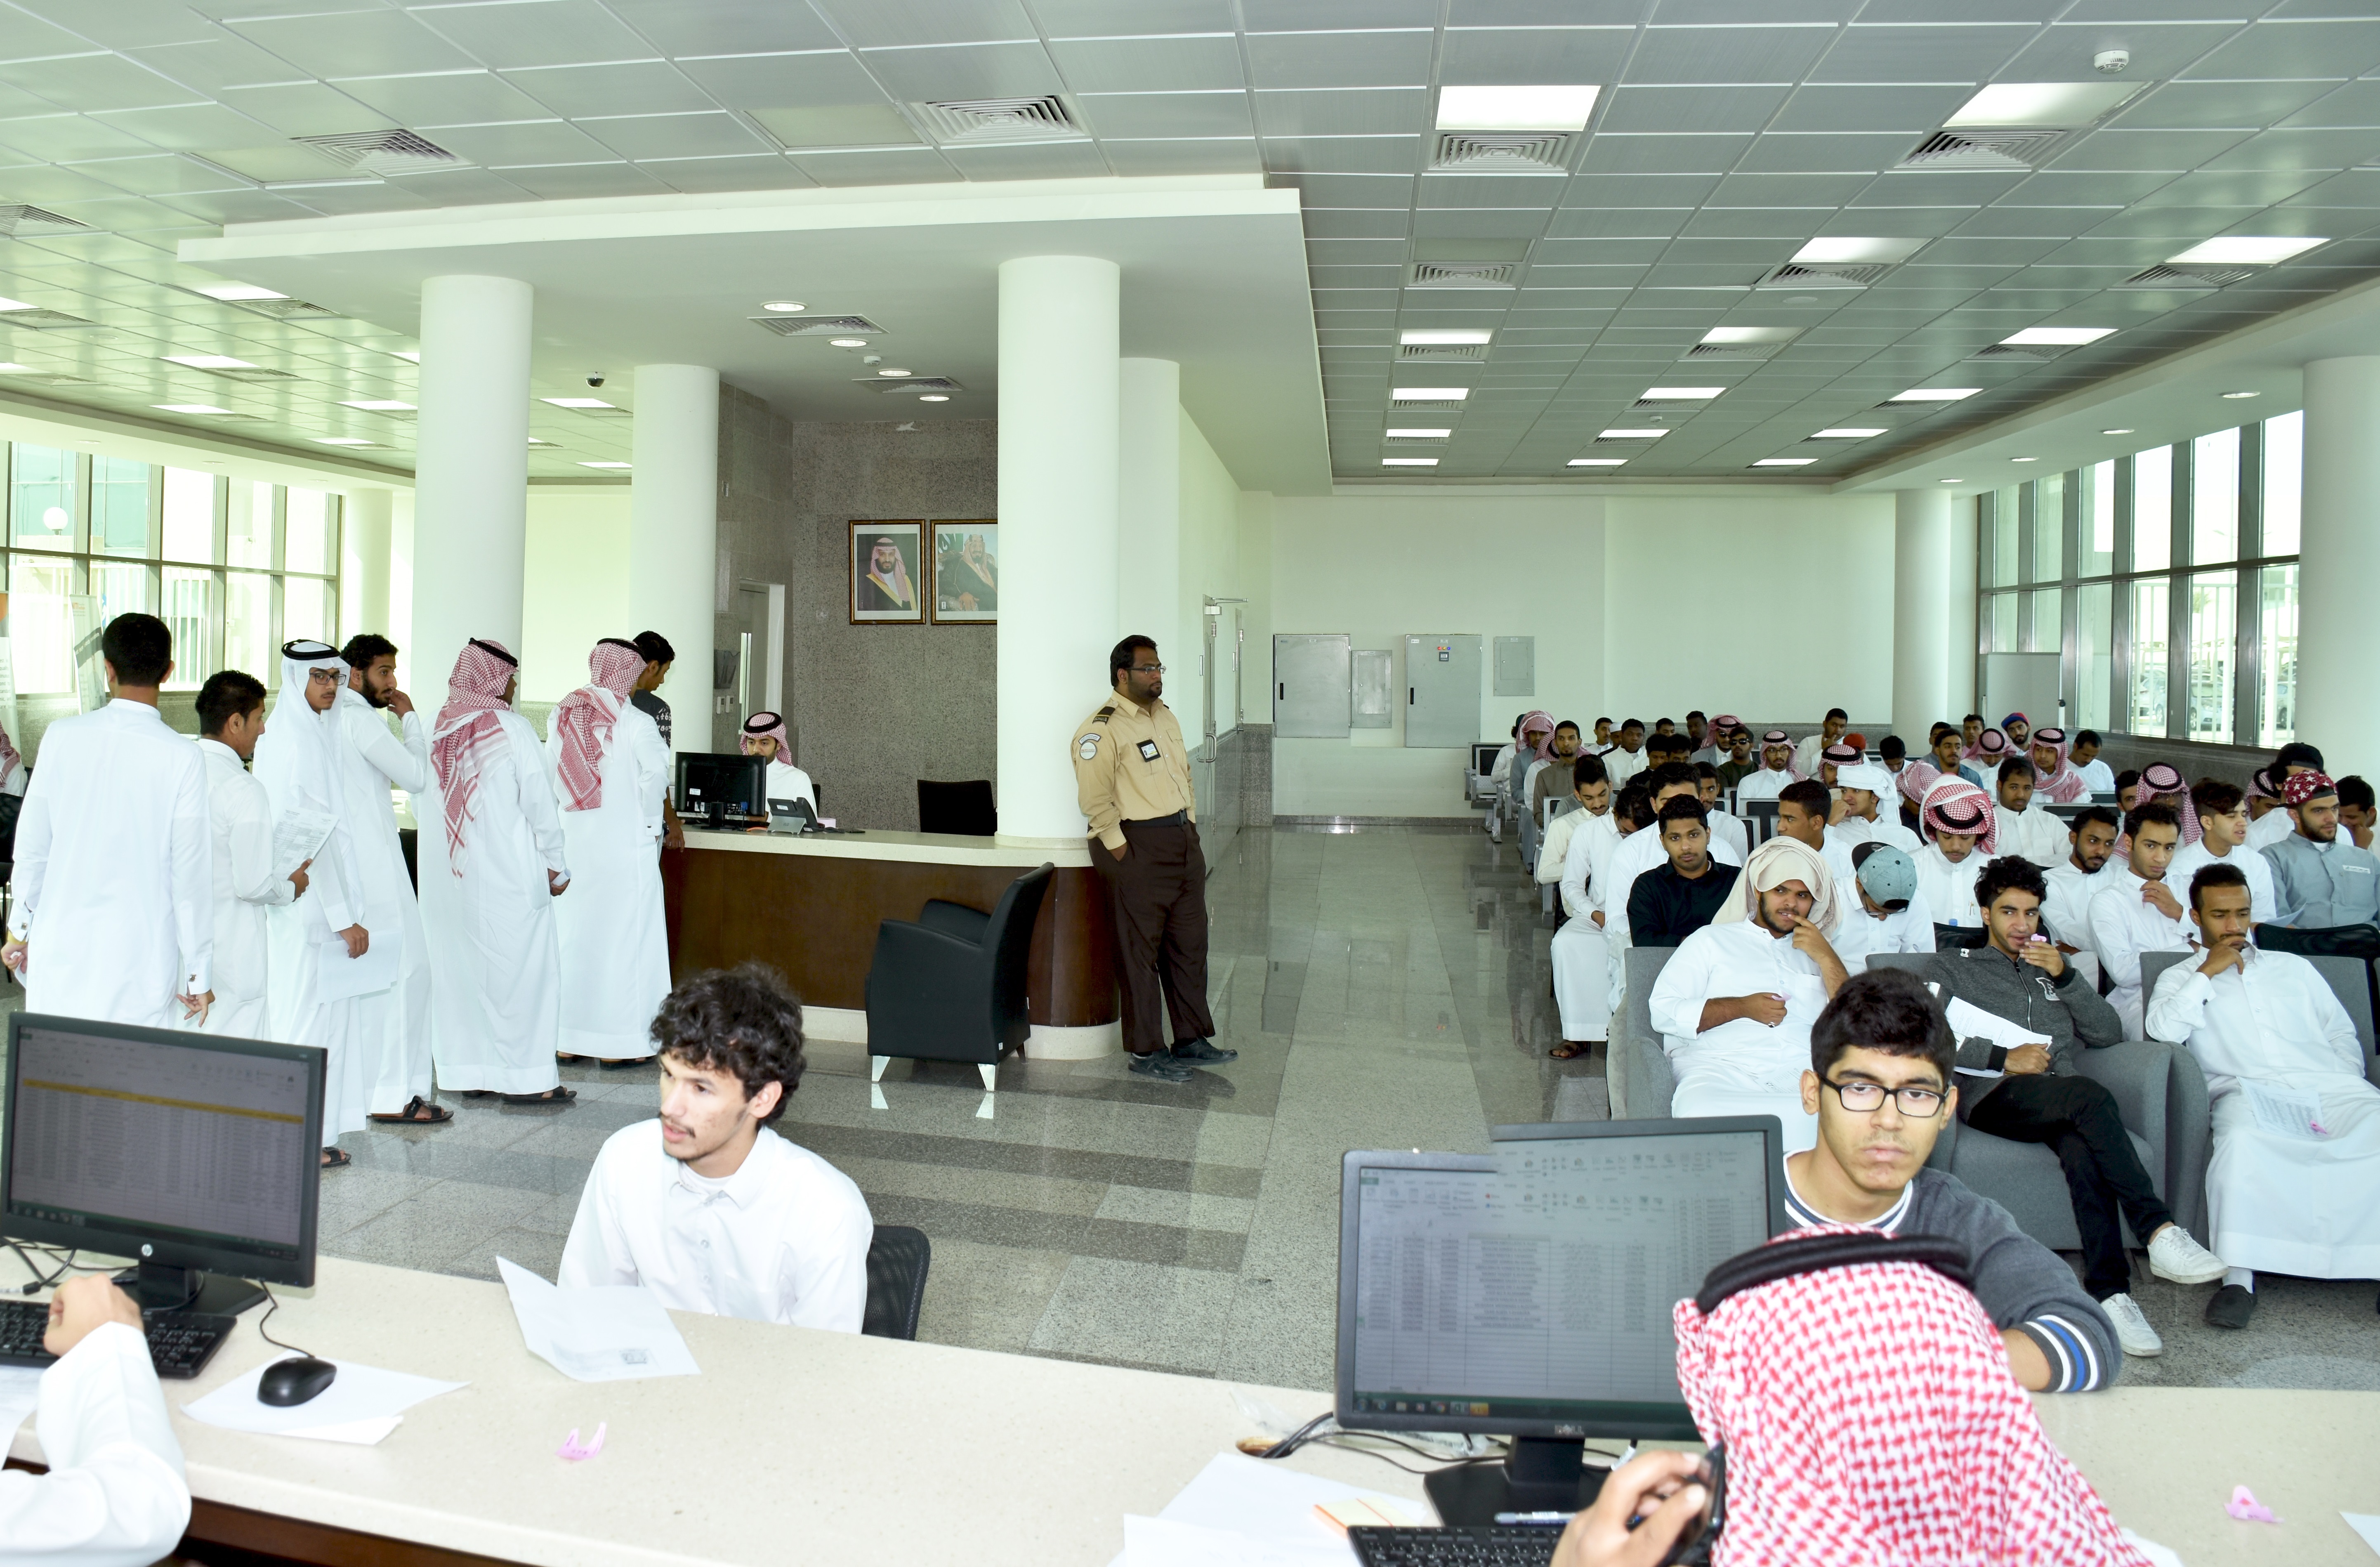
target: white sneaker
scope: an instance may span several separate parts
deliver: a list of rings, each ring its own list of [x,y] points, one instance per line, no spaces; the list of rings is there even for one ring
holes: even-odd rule
[[[2124,1354],[2139,1357],[2154,1357],[2161,1354],[2164,1347],[2161,1338],[2146,1320],[2140,1308],[2128,1294],[2118,1294],[2099,1303],[2113,1325]]]
[[[2217,1281],[2228,1271],[2228,1265],[2202,1245],[2177,1223],[2164,1228],[2150,1241],[2147,1250],[2152,1272],[2158,1278],[2183,1284],[2196,1284]]]

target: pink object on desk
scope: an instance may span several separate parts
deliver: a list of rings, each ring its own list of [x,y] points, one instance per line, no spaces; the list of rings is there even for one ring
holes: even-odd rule
[[[2230,1500],[2226,1505],[2226,1511],[2233,1518],[2247,1521],[2277,1524],[2278,1520],[2270,1509],[2258,1502],[2247,1486],[2241,1485],[2235,1488]]]
[[[583,1445],[579,1440],[579,1430],[574,1427],[556,1452],[564,1460],[576,1462],[592,1459],[600,1453],[603,1447],[607,1427],[605,1424],[600,1423],[592,1439]]]

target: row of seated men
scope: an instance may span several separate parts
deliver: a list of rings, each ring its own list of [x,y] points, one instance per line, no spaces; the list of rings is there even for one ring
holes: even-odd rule
[[[1663,759],[1615,790],[1608,759],[1584,751],[1536,774],[1567,781],[1576,807],[1548,824],[1534,874],[1561,893],[1552,958],[1566,1060],[1609,1039],[1631,946],[1674,947],[1647,1006],[1675,1078],[1672,1114],[1779,1112],[1796,1147],[1815,1126],[1799,1087],[1810,1022],[1841,981],[1879,954],[1935,954],[1927,976],[1941,998],[1978,1009],[1961,1042],[1961,1121],[1979,1132],[2051,1147],[2066,1173],[2089,1285],[2130,1354],[2156,1354],[2162,1343],[2131,1295],[2119,1215],[2144,1239],[2160,1277],[2221,1284],[2205,1307],[2210,1324],[2244,1328],[2254,1314],[2254,1269],[2338,1279],[2380,1277],[2380,1108],[2353,1023],[2320,973],[2295,954],[2259,947],[2253,931],[2370,928],[2380,912],[2380,860],[2373,856],[2369,787],[2327,777],[2313,746],[2289,745],[2248,789],[2212,778],[2189,787],[2169,763],[2115,777],[2124,808],[2088,803],[2061,817],[2044,808],[2033,760],[2004,754],[1988,795],[1948,742],[1913,802],[1894,771],[1828,745],[1818,774],[1779,786],[1774,838],[1747,854],[1750,824],[1721,810],[1716,768],[1676,759],[1657,735],[1643,747]],[[2216,1145],[2206,1189],[2213,1253],[2171,1221],[2105,1087],[2077,1072],[2078,1052],[2145,1037],[2185,1047],[2209,1078]],[[2143,958],[2155,952],[2190,954],[2144,994]]]

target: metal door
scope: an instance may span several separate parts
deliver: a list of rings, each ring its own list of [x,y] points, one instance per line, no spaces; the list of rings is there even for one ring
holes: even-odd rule
[[[1483,667],[1482,638],[1477,635],[1410,635],[1404,639],[1406,699],[1404,744],[1406,747],[1464,748],[1479,738]]]
[[[1351,637],[1347,634],[1288,634],[1274,637],[1275,737],[1344,738],[1351,730]]]
[[[1992,653],[1984,657],[1982,709],[1988,723],[1997,726],[2002,717],[2010,712],[2024,712],[2033,727],[2064,724],[2063,704],[2060,698],[2062,658],[2058,653]]]

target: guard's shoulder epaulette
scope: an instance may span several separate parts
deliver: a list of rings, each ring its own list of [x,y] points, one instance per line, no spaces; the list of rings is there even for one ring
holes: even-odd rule
[[[1097,723],[1104,722],[1111,719],[1115,711],[1113,703],[1101,708],[1094,716],[1092,722]]]

